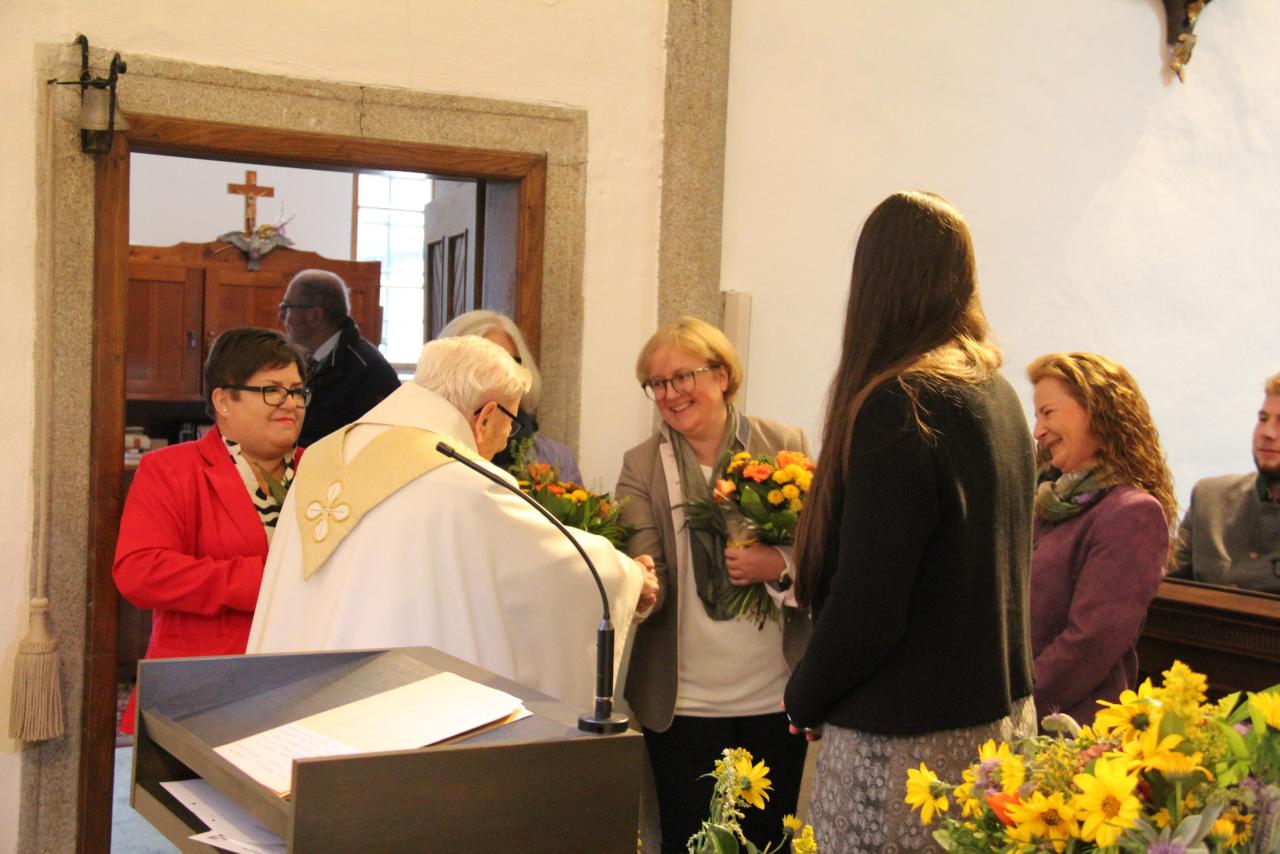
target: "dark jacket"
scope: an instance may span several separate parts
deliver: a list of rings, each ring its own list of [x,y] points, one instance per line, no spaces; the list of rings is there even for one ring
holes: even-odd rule
[[[307,410],[298,444],[304,447],[361,417],[402,384],[395,371],[375,346],[361,337],[355,321],[349,317],[344,322],[337,345],[325,358],[314,365],[307,383],[313,391],[313,398]]]
[[[874,733],[912,735],[981,724],[1009,715],[1013,703],[1033,692],[1028,613],[1034,462],[1029,432],[1018,399],[1006,381],[998,375],[986,383],[920,391],[921,417],[934,431],[930,440],[916,426],[909,398],[896,380],[874,390],[858,413],[843,494],[836,499],[838,525],[829,531],[828,564],[820,569],[813,597],[814,626],[808,649],[789,682],[785,697],[787,711],[796,725],[815,726],[824,722]]]
[[[1035,521],[1032,585],[1032,636],[1036,678],[1035,701],[1040,716],[1056,711],[1066,712],[1082,724],[1091,723],[1098,709],[1097,700],[1117,701],[1122,690],[1135,687],[1138,665],[1136,646],[1151,601],[1163,576],[1169,548],[1169,531],[1162,507],[1154,497],[1132,486],[1121,484],[1074,517],[1058,523]]]

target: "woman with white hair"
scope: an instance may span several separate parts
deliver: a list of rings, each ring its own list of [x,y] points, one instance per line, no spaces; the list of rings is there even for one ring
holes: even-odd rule
[[[535,360],[522,333],[513,321],[505,315],[490,310],[474,310],[460,315],[449,322],[440,332],[439,339],[471,335],[483,337],[497,344],[529,372],[532,384],[523,397],[517,419],[520,426],[511,443],[492,458],[493,464],[505,470],[514,464],[513,454],[516,444],[533,436],[532,461],[548,463],[556,468],[562,480],[582,483],[582,477],[573,451],[563,444],[547,437],[540,432],[536,416],[542,388],[541,376]]]

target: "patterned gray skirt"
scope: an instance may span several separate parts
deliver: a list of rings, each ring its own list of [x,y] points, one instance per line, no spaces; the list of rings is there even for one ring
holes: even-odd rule
[[[976,760],[979,746],[989,738],[1010,742],[1035,735],[1037,725],[1033,698],[1027,697],[1014,703],[1010,716],[977,726],[907,737],[884,736],[825,724],[809,804],[809,816],[821,854],[853,854],[857,852],[928,852],[941,850],[931,835],[938,822],[926,827],[905,802],[907,771],[922,762],[944,780],[959,784],[962,771]]]

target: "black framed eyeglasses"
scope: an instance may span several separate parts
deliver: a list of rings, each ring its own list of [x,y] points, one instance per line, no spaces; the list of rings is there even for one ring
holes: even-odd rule
[[[652,378],[642,383],[642,388],[649,399],[655,401],[664,399],[671,389],[680,394],[690,394],[696,385],[698,374],[715,371],[722,366],[717,363],[711,363],[705,366],[691,370],[677,371],[670,379]]]
[[[299,408],[307,408],[312,398],[312,390],[307,387],[288,388],[278,385],[254,386],[238,385],[218,386],[221,388],[244,391],[259,392],[262,396],[264,403],[270,406],[275,407],[282,405],[288,397],[292,397]]]
[[[291,309],[304,309],[318,307],[313,304],[307,304],[291,303],[282,301],[278,306],[278,316],[282,317]]]
[[[502,405],[494,401],[495,407],[511,420],[511,425],[509,433],[509,437],[514,437],[521,432],[522,426],[516,415],[512,413]],[[484,408],[483,404],[473,412],[473,416],[478,416]]]

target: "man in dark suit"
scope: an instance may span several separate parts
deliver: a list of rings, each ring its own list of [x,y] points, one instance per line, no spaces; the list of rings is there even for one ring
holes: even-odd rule
[[[1228,475],[1200,480],[1193,489],[1190,506],[1182,522],[1171,575],[1217,584],[1280,593],[1280,373],[1266,380],[1264,401],[1258,412],[1252,443],[1256,471],[1245,475]]]
[[[298,273],[289,284],[279,308],[279,317],[288,338],[311,356],[312,364],[307,381],[314,394],[297,444],[304,447],[362,416],[401,384],[394,370],[377,348],[361,336],[358,326],[350,316],[349,288],[338,275],[325,270],[309,269]]]

